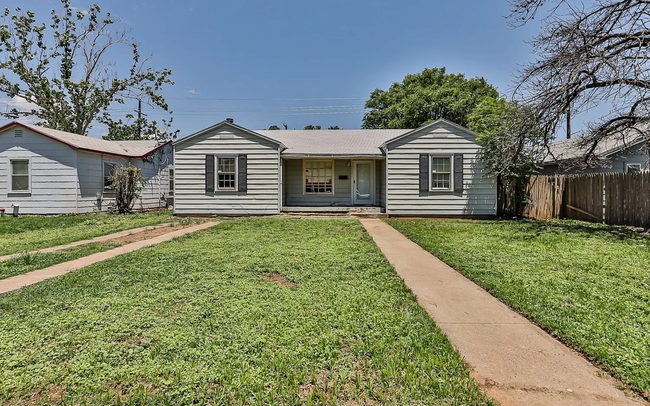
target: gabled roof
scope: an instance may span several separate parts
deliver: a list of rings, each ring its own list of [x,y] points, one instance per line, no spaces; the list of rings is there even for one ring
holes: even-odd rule
[[[404,133],[386,141],[381,146],[382,149],[386,147],[389,144],[409,136],[415,133],[428,128],[433,127],[440,124],[445,124],[451,126],[472,136],[477,137],[479,136],[479,134],[465,127],[451,121],[442,118],[436,120],[429,123],[423,125],[416,129],[408,130]]]
[[[80,150],[90,152],[99,153],[130,158],[144,158],[165,145],[172,141],[168,141],[162,144],[155,140],[121,141],[110,141],[71,133],[18,122],[12,122],[0,127],[0,133],[15,126],[22,127],[39,134],[62,143],[75,150]]]
[[[580,146],[581,137],[558,141],[549,144],[550,154],[545,157],[542,165],[550,165],[573,160],[580,158],[585,154],[585,149]],[[624,150],[641,144],[648,139],[644,136],[639,136],[636,132],[632,134],[611,136],[606,138],[599,142],[594,152],[596,156],[604,157],[606,158]]]
[[[224,121],[190,135],[174,142],[174,146],[183,143],[196,137],[207,133],[215,130],[224,126],[233,128],[247,133],[254,136],[264,139],[273,143],[284,149],[286,147],[279,141],[261,134],[258,132],[253,131],[237,125],[231,122],[223,120]]]
[[[259,130],[258,133],[281,142],[287,147],[282,153],[283,156],[316,156],[347,157],[382,156],[380,146],[387,140],[394,138],[411,130],[403,129],[354,129],[350,130]]]

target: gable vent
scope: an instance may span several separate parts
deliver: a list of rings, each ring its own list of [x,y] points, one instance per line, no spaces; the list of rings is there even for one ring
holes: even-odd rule
[[[23,130],[21,129],[16,129],[15,132],[15,137],[22,137],[23,135]]]

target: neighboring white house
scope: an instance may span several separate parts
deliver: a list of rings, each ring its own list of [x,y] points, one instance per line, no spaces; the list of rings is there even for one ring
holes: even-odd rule
[[[615,172],[622,173],[650,170],[650,160],[648,152],[648,144],[646,136],[640,136],[635,132],[627,132],[627,136],[619,135],[606,138],[600,142],[594,152],[596,156],[605,160],[605,164],[594,167],[579,169],[579,165],[574,164],[576,160],[580,160],[585,155],[585,148],[580,145],[580,137],[556,142],[549,144],[550,153],[543,162],[541,175],[566,174],[597,173]]]
[[[228,120],[174,142],[175,194],[175,213],[181,215],[258,215],[305,211],[357,212],[382,212],[392,215],[478,217],[495,215],[497,198],[496,179],[487,176],[483,166],[476,157],[480,147],[474,132],[446,120],[438,120],[416,129],[380,130],[249,130]]]
[[[141,169],[147,184],[134,208],[140,210],[166,207],[170,196],[170,174],[172,166],[172,150],[171,141],[161,144],[154,140],[136,141],[109,141],[16,122],[0,127],[0,206],[10,213],[12,205],[18,205],[20,214],[52,214],[85,213],[96,211],[106,211],[114,196],[110,186],[109,174],[121,166],[131,164]]]

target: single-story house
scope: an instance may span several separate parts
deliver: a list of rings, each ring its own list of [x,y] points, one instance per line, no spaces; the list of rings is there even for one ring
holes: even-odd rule
[[[141,169],[147,183],[134,208],[140,210],[166,207],[170,196],[170,175],[173,176],[171,141],[160,143],[154,140],[130,141],[109,141],[17,122],[12,122],[0,127],[0,208],[5,208],[8,213],[12,211],[12,205],[18,206],[20,214],[53,214],[86,213],[96,211],[106,211],[114,197],[110,177],[112,171],[129,163]]]
[[[580,137],[555,142],[549,145],[550,152],[543,161],[540,175],[567,174],[602,173],[612,172],[623,173],[650,170],[650,158],[648,152],[647,138],[631,132],[628,136],[609,137],[599,143],[595,151],[595,156],[602,159],[604,163],[583,169],[573,164],[576,160],[580,160],[585,154],[585,149],[580,147]]]
[[[349,212],[362,211],[407,216],[432,216],[479,217],[496,215],[497,195],[495,179],[487,174],[477,155],[480,147],[474,132],[442,118],[416,129],[304,130],[250,130],[237,125],[229,119],[174,142],[175,194],[174,212],[179,215],[265,215],[286,212]]]

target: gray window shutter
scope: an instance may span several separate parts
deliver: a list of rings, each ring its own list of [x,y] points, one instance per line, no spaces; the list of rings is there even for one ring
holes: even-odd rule
[[[215,155],[205,155],[205,189],[206,193],[213,193],[215,189]]]
[[[247,191],[247,155],[238,155],[238,191],[243,192]]]
[[[463,154],[454,154],[454,193],[461,193],[462,195],[463,189],[463,174],[464,170],[463,165]]]
[[[419,159],[419,191],[429,191],[430,188],[429,183],[429,154],[420,154]]]

